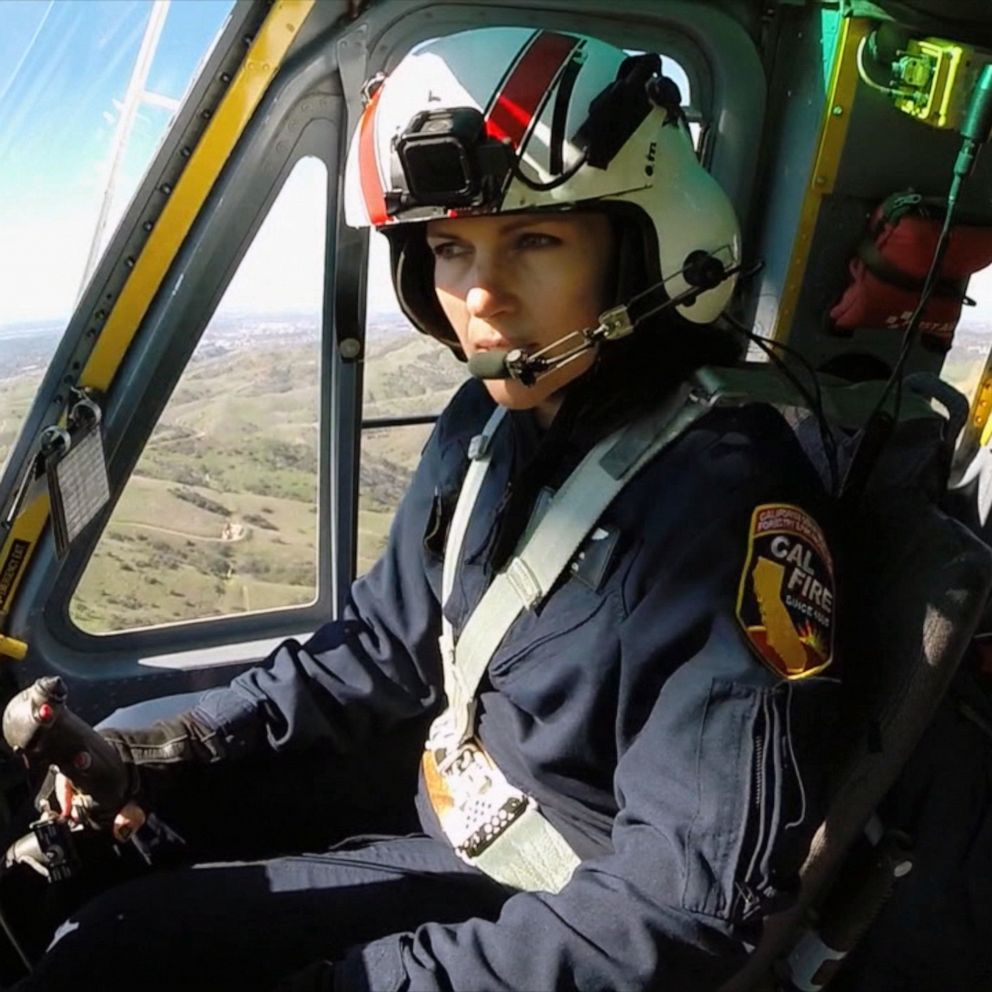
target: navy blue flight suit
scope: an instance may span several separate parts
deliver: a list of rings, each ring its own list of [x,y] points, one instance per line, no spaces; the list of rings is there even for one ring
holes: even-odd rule
[[[63,927],[30,988],[142,988],[272,989],[277,979],[316,958],[334,960],[335,989],[710,989],[738,967],[764,913],[789,900],[822,805],[828,760],[837,751],[833,724],[839,663],[812,677],[787,681],[750,647],[736,615],[753,513],[763,503],[799,506],[829,532],[829,512],[817,477],[781,416],[768,406],[712,410],[658,456],[621,492],[547,602],[517,620],[494,655],[478,696],[478,737],[512,784],[531,795],[584,861],[560,894],[509,891],[454,857],[423,794],[417,798],[423,835],[352,841],[334,850],[245,864],[208,865],[144,876],[93,901]],[[345,767],[398,727],[437,713],[444,702],[438,639],[443,536],[466,469],[467,447],[493,409],[481,383],[464,386],[442,416],[395,520],[387,549],[375,568],[355,583],[344,618],[320,629],[307,644],[285,643],[267,663],[200,697],[195,712],[223,735],[232,754],[329,748]],[[491,579],[490,551],[513,471],[541,442],[530,414],[510,414],[494,439],[493,461],[465,540],[455,588],[445,609],[458,633]],[[306,797],[283,816],[306,816]],[[369,773],[369,791],[385,786]]]

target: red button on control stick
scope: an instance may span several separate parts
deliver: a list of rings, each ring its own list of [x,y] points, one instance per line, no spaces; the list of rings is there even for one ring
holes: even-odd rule
[[[37,715],[38,720],[43,723],[49,723],[54,717],[54,711],[50,704],[46,703],[42,703],[38,708]]]

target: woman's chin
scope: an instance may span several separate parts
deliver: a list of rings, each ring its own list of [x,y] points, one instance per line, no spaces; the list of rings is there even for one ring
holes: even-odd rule
[[[544,392],[539,386],[533,387],[527,387],[520,383],[512,380],[486,380],[486,388],[495,403],[512,410],[525,410],[532,409],[547,397]]]

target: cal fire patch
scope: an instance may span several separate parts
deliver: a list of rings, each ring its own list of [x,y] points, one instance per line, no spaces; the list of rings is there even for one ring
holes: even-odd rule
[[[833,651],[834,610],[833,563],[821,528],[803,509],[787,504],[767,504],[756,507],[752,516],[748,553],[739,588],[737,616],[749,640],[761,659],[779,675],[787,679],[798,679],[818,673],[831,663]]]

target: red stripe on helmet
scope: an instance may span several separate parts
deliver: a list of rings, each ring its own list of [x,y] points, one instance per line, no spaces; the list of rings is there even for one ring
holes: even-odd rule
[[[385,224],[388,219],[382,183],[378,169],[375,142],[374,120],[381,87],[373,95],[362,116],[359,126],[359,173],[360,183],[367,213],[372,224],[377,227]]]
[[[542,31],[533,41],[503,82],[501,88],[495,96],[486,117],[486,129],[488,134],[500,141],[509,140],[514,148],[519,148],[554,79],[579,42],[575,37]]]

